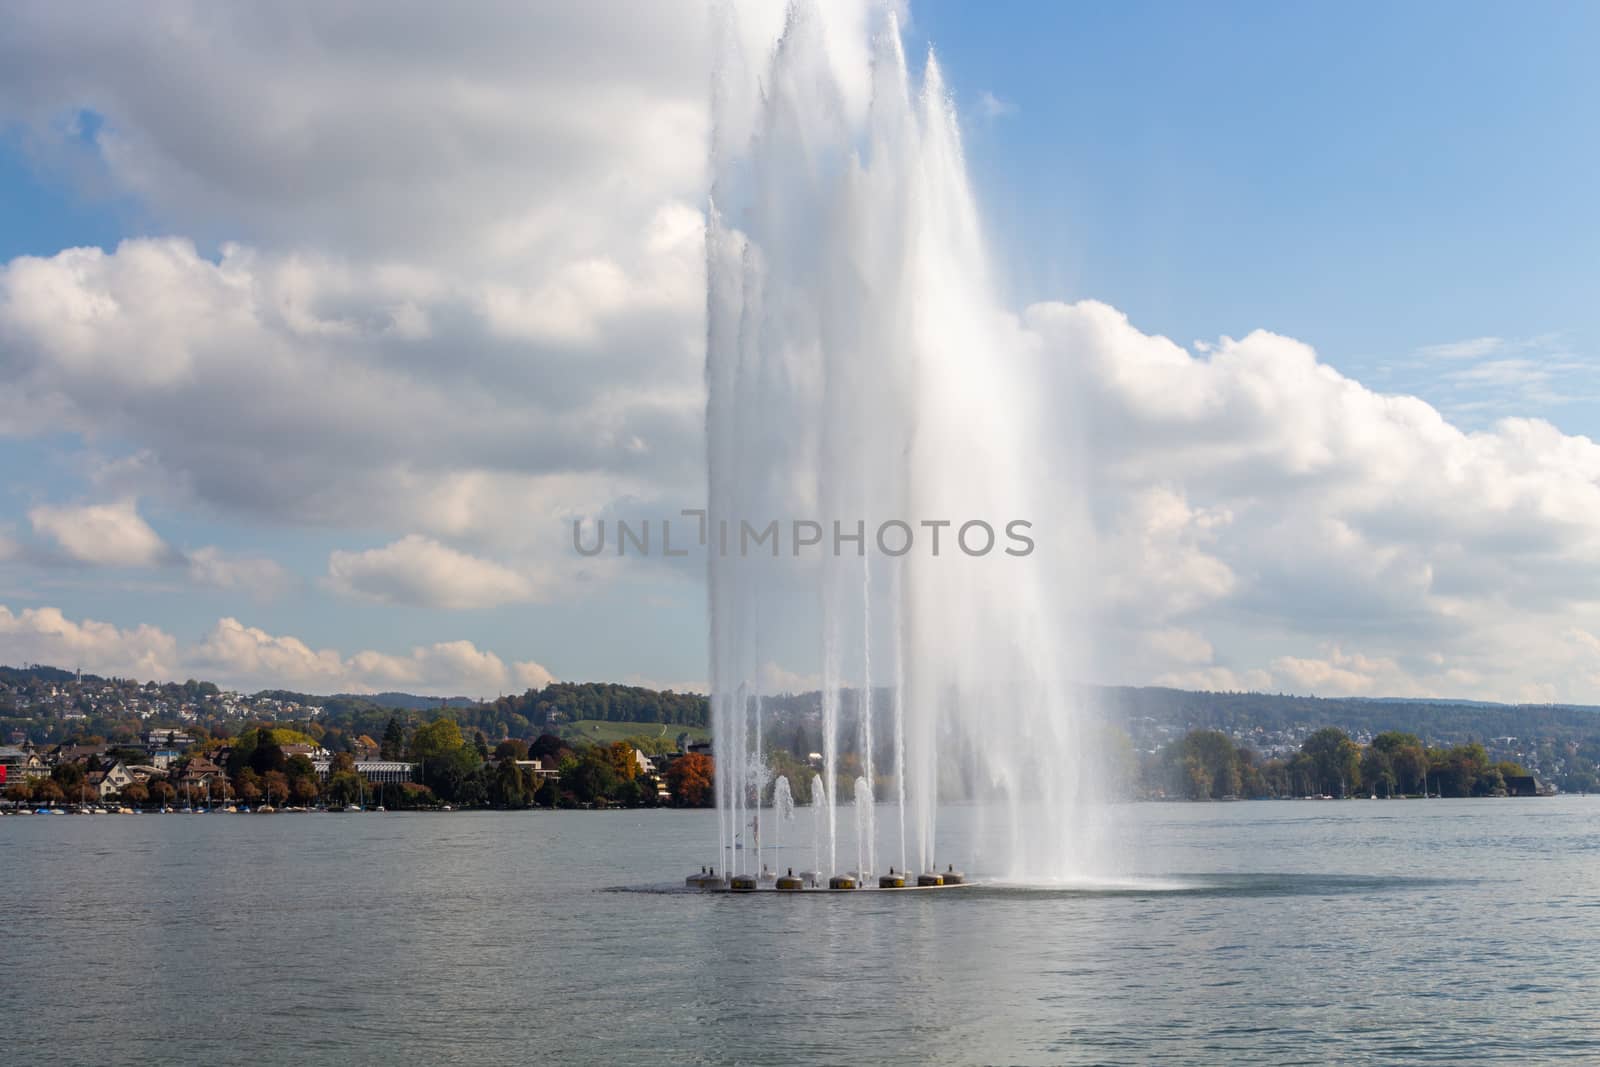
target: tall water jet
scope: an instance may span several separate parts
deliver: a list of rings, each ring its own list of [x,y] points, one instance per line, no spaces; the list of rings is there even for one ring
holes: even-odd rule
[[[813,858],[812,873],[822,874],[826,869],[822,863],[821,842],[823,825],[829,807],[826,787],[821,776],[817,775],[812,778],[810,794],[810,804],[812,811],[812,827],[813,835],[812,842]]]
[[[771,667],[817,678],[822,771],[811,788],[815,866],[824,875],[838,870],[837,782],[856,778],[857,864],[870,865],[876,835],[858,827],[873,818],[878,723],[891,731],[899,867],[926,870],[938,855],[940,796],[970,797],[998,824],[992,873],[1028,878],[1062,877],[1090,863],[1094,733],[1067,683],[1083,640],[1063,611],[1084,600],[1064,578],[1064,563],[1079,550],[1065,517],[1082,494],[1042,445],[1043,404],[1028,336],[996,301],[952,102],[931,54],[917,81],[909,70],[893,11],[801,2],[792,6],[777,46],[755,63],[728,31],[714,91],[713,179],[707,230],[707,412],[710,630],[715,750],[724,839],[733,845],[750,803],[751,768],[763,768],[770,702],[759,697]]]
[[[856,778],[854,789],[857,847],[857,870],[862,878],[869,876],[876,868],[875,843],[874,801],[871,788],[866,778]]]
[[[794,820],[794,802],[788,777],[780,775],[775,780],[773,794],[773,848],[775,852],[782,850],[785,825]]]

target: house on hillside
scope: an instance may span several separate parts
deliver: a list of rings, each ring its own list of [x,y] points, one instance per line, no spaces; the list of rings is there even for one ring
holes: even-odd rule
[[[111,746],[104,744],[73,744],[63,743],[56,746],[47,755],[46,762],[52,766],[70,763],[86,763],[92,757],[103,757],[109,752]]]
[[[24,746],[10,747],[0,747],[0,786],[30,778],[45,776],[49,771],[37,753]]]
[[[103,781],[111,786],[109,794],[103,791],[102,795],[108,795],[118,793],[135,781],[134,775],[126,764],[118,760],[103,772]]]
[[[153,754],[161,750],[170,750],[180,752],[192,746],[194,742],[193,737],[182,731],[171,729],[147,731],[141,738],[146,751]]]
[[[186,791],[190,795],[204,792],[213,781],[225,777],[225,773],[222,767],[203,756],[199,756],[190,760],[184,767],[183,775],[174,784],[181,794]]]
[[[84,783],[101,801],[110,799],[120,794],[124,788],[134,781],[133,776],[121,761],[116,761],[107,770],[86,772]]]
[[[541,784],[547,780],[560,781],[560,773],[558,767],[559,762],[553,755],[540,758],[515,761],[518,768],[531,773],[536,781]]]

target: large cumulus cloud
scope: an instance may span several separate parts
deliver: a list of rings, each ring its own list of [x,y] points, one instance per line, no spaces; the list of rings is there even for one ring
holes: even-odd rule
[[[1190,351],[1164,338],[1144,334],[1115,309],[1091,302],[1035,305],[1024,314],[1059,389],[1078,397],[1088,426],[1073,441],[1088,441],[1090,490],[1098,498],[1109,566],[1103,624],[1111,634],[1132,635],[1157,626],[1191,627],[1194,640],[1107,642],[1144,653],[1123,658],[1119,670],[1129,680],[1153,675],[1175,684],[1377,695],[1485,693],[1515,699],[1586,698],[1593,651],[1560,633],[1590,633],[1600,616],[1600,445],[1537,419],[1503,418],[1485,430],[1463,431],[1418,398],[1377,393],[1321,362],[1308,344],[1262,331]],[[1210,646],[1228,665],[1192,653]]]
[[[652,501],[690,506],[702,496],[703,185],[712,140],[745,135],[737,109],[713,132],[706,107],[709,33],[701,14],[675,4],[601,6],[389,4],[380,20],[354,4],[11,5],[0,44],[0,115],[57,178],[134,202],[145,233],[112,249],[52,249],[0,266],[0,435],[36,437],[70,430],[99,456],[92,499],[0,523],[0,560],[37,558],[21,528],[78,563],[188,565],[193,580],[217,587],[283,583],[267,561],[232,561],[208,548],[182,558],[128,501],[147,497],[256,529],[317,527],[350,533],[316,589],[456,609],[549,597],[574,565],[561,519]],[[1039,392],[1074,412],[1045,462],[1054,493],[1086,495],[1102,580],[1090,592],[1102,680],[1342,692],[1583,699],[1600,675],[1600,446],[1537,419],[1505,418],[1468,431],[1419,398],[1375,391],[1327,366],[1305,342],[1263,332],[1190,349],[1141,331],[1113,308],[1088,302],[1028,307],[1016,320]],[[447,641],[402,653],[329,653],[228,620],[190,647],[147,627],[69,621],[40,608],[2,617],[14,647],[105,658],[108,670],[196,670],[305,686],[489,685],[538,672]],[[1527,347],[1491,338],[1430,355],[1478,381],[1551,381]],[[781,4],[732,23],[755,41],[775,33]],[[725,69],[720,87],[736,100],[753,72]],[[847,1],[828,16],[848,29]]]
[[[198,640],[187,642],[149,623],[125,628],[95,619],[72,619],[54,607],[13,609],[0,604],[0,645],[7,649],[7,659],[16,663],[42,662],[114,676],[162,680],[201,677],[246,691],[282,687],[322,694],[337,692],[367,693],[397,689],[426,694],[490,697],[498,693],[541,687],[554,679],[548,670],[533,660],[506,662],[496,654],[460,640],[415,647],[398,654],[365,649],[347,654],[332,648],[314,648],[296,636],[270,633],[230,617],[221,619]]]

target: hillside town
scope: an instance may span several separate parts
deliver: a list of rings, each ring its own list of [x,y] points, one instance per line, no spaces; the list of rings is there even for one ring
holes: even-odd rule
[[[204,681],[146,683],[37,667],[0,667],[0,810],[326,810],[640,806],[709,804],[712,772],[706,697],[601,683],[558,683],[494,701],[452,703],[404,694],[311,696],[278,690],[244,694]],[[1594,709],[1335,700],[1282,696],[1106,689],[1086,693],[1106,710],[1098,743],[1108,767],[1108,794],[1133,799],[1329,796],[1488,796],[1592,791],[1599,787]],[[813,692],[768,698],[770,728],[763,753],[770,781],[809,782],[821,769],[821,695]],[[864,767],[849,742],[840,751],[841,789],[850,789]],[[859,694],[841,693],[842,735],[854,737]],[[872,787],[887,798],[893,783],[883,778]],[[1499,733],[1515,722],[1528,729]]]
[[[192,722],[204,719],[234,719],[295,720],[317,716],[323,707],[269,693],[247,694],[221,689],[211,682],[159,683],[93,676],[49,668],[33,667],[17,669],[0,667],[0,717],[52,718],[64,722],[81,722],[93,718],[134,718],[144,721]]]

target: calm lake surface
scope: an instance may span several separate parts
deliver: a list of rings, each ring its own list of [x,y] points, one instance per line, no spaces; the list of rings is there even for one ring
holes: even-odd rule
[[[38,1064],[663,1063],[1145,1063],[1206,1064],[1600,1062],[1600,797],[1513,800],[1129,805],[1117,813],[1124,860],[1159,880],[1111,893],[980,888],[903,895],[730,897],[608,890],[682,880],[715,840],[715,815],[706,811],[0,818],[0,1009],[7,1062]],[[782,856],[798,868],[811,856],[808,844]],[[963,813],[945,817],[959,840]]]

